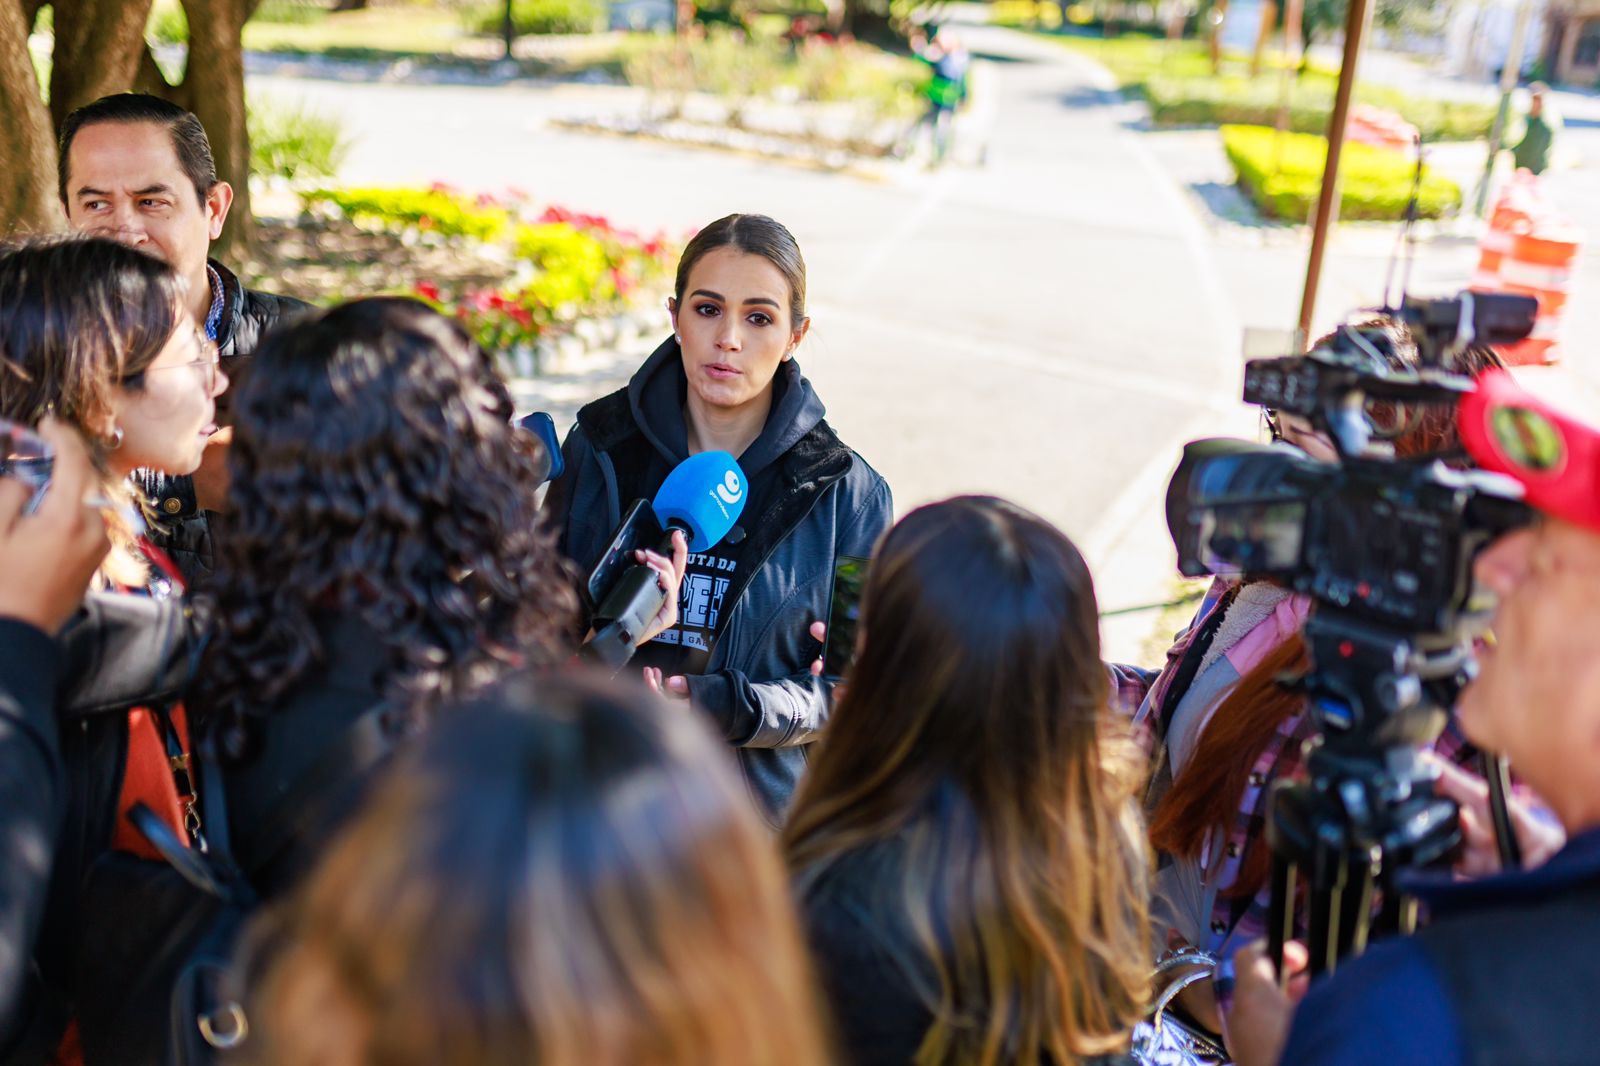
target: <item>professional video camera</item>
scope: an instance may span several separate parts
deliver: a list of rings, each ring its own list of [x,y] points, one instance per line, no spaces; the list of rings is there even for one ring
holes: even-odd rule
[[[1251,361],[1246,367],[1244,401],[1306,419],[1335,445],[1338,463],[1318,462],[1295,450],[1231,440],[1204,440],[1188,444],[1168,491],[1167,514],[1183,573],[1267,578],[1311,597],[1316,605],[1304,628],[1313,666],[1308,676],[1287,681],[1306,694],[1321,737],[1307,759],[1310,785],[1275,784],[1268,833],[1274,853],[1271,941],[1275,957],[1293,928],[1291,907],[1297,870],[1309,876],[1312,971],[1330,970],[1341,955],[1364,946],[1375,886],[1383,888],[1382,926],[1408,929],[1414,918],[1393,881],[1399,868],[1433,862],[1451,851],[1459,835],[1454,806],[1432,795],[1431,777],[1417,761],[1417,747],[1437,738],[1455,696],[1474,668],[1472,648],[1489,606],[1477,597],[1470,567],[1480,548],[1529,519],[1515,483],[1483,471],[1452,468],[1440,454],[1397,459],[1390,441],[1432,410],[1451,409],[1474,386],[1454,371],[1458,354],[1469,344],[1514,342],[1530,333],[1538,305],[1529,297],[1464,292],[1454,299],[1406,300],[1392,316],[1407,326],[1419,353],[1415,366],[1397,359],[1388,331],[1348,328],[1309,354]]]

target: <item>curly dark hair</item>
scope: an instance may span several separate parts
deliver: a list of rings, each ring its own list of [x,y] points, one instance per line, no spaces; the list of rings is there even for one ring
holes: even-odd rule
[[[355,301],[295,322],[266,339],[236,400],[237,426],[229,461],[232,482],[226,536],[218,538],[218,568],[209,590],[212,634],[193,700],[198,720],[236,758],[253,746],[257,723],[285,700],[311,667],[325,657],[316,622],[342,616],[360,618],[385,640],[390,656],[385,695],[419,717],[500,677],[508,667],[552,662],[568,653],[577,605],[571,579],[536,508],[535,493],[550,460],[535,437],[511,424],[512,401],[490,358],[457,324],[412,299],[376,298]]]

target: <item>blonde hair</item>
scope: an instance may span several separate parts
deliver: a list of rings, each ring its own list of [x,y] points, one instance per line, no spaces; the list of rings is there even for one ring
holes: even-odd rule
[[[915,989],[934,1019],[915,1058],[916,1063],[1063,1063],[1125,1049],[1148,998],[1149,852],[1134,796],[1144,772],[1142,757],[1110,712],[1092,581],[1078,551],[1050,524],[1002,500],[968,496],[914,510],[887,534],[867,578],[862,604],[860,655],[797,796],[784,839],[803,897],[823,905],[839,880],[827,874],[851,854],[874,848],[895,856],[891,874],[866,887],[877,924],[909,930],[933,979]]]
[[[518,681],[440,722],[388,773],[365,810],[341,833],[318,868],[283,911],[256,930],[251,951],[259,974],[252,1011],[260,1063],[410,1066],[633,1066],[819,1066],[827,1060],[810,977],[781,862],[740,788],[726,752],[686,710],[661,705],[652,697],[576,680]]]

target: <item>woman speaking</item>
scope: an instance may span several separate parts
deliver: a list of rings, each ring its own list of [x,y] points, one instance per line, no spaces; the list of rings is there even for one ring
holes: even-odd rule
[[[601,556],[630,501],[653,498],[669,471],[692,454],[722,450],[736,457],[749,489],[739,525],[714,547],[690,556],[682,587],[679,624],[640,648],[635,658],[649,681],[672,697],[691,698],[738,751],[746,782],[769,820],[777,824],[805,764],[805,750],[827,718],[830,696],[807,669],[817,650],[807,628],[826,612],[835,562],[838,556],[866,556],[893,516],[888,483],[827,426],[822,402],[793,359],[811,324],[805,312],[805,266],[796,242],[785,226],[765,216],[733,214],[710,224],[689,243],[679,263],[670,309],[675,334],[654,351],[625,388],[583,407],[563,447],[566,473],[552,487],[547,506],[566,556],[587,569]]]

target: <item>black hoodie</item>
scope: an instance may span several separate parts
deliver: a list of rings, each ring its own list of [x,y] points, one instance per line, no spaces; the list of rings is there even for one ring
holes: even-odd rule
[[[793,361],[779,365],[773,406],[763,432],[739,460],[758,497],[747,503],[731,546],[739,554],[720,601],[717,638],[696,668],[676,670],[688,677],[690,698],[737,751],[739,764],[760,811],[776,826],[805,766],[805,748],[826,724],[830,690],[808,671],[819,650],[807,626],[826,616],[835,565],[840,556],[867,556],[892,519],[892,496],[883,478],[839,439],[823,417],[823,406]],[[586,572],[607,547],[629,501],[652,497],[666,473],[688,454],[682,410],[687,387],[676,342],[668,341],[653,354],[627,387],[583,407],[563,446],[566,471],[551,487],[544,509],[558,531],[562,551]],[[679,662],[695,666],[679,645]]]
[[[725,624],[731,605],[727,594],[744,583],[742,569],[759,564],[744,550],[748,544],[747,529],[771,502],[780,459],[824,419],[825,407],[792,359],[781,362],[774,379],[771,409],[760,436],[737,459],[749,490],[742,521],[724,540],[704,553],[690,554],[680,598],[679,623],[635,652],[634,665],[659,667],[665,676],[694,675],[704,672],[711,648]],[[679,345],[669,338],[631,378],[627,391],[630,412],[652,449],[647,461],[632,472],[619,472],[618,493],[624,501],[653,498],[669,472],[689,456],[684,411],[688,388]]]

